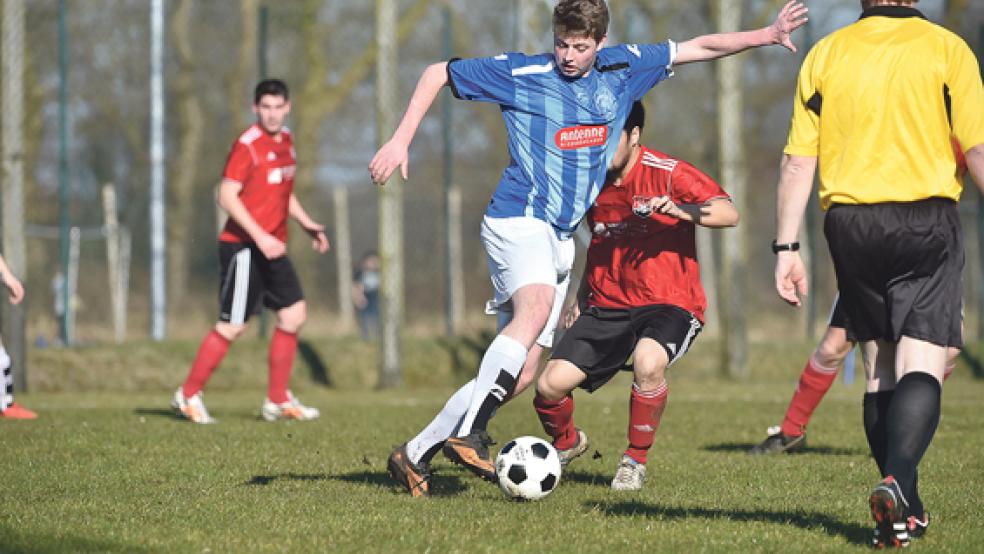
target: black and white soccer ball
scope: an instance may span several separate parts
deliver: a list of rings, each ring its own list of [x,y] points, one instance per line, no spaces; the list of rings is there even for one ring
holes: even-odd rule
[[[555,489],[561,478],[561,463],[557,452],[551,444],[539,438],[531,436],[522,436],[511,441],[504,445],[497,455],[495,466],[499,485],[503,492],[511,498],[519,500],[537,500],[547,495]]]

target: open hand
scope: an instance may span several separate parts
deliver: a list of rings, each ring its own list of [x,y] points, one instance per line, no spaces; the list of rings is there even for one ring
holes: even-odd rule
[[[804,296],[808,295],[808,284],[805,266],[798,252],[783,251],[778,253],[775,272],[775,283],[777,292],[781,298],[791,305],[799,307],[801,304],[800,295]]]
[[[401,175],[404,181],[408,179],[408,146],[394,139],[389,141],[380,148],[371,161],[368,169],[373,182],[380,185],[385,184],[395,169],[399,166]]]
[[[303,227],[305,230],[312,238],[312,248],[316,251],[323,254],[331,247],[325,233],[325,228],[324,224],[312,223]]]
[[[780,44],[792,52],[797,52],[797,48],[792,42],[790,37],[793,31],[803,26],[809,20],[806,16],[808,8],[798,1],[792,0],[784,5],[770,29],[774,35],[773,39],[775,43]]]

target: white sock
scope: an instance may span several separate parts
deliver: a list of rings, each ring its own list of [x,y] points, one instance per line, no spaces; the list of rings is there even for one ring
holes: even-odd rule
[[[0,411],[6,410],[13,402],[13,382],[11,366],[11,360],[4,347],[0,345],[0,369],[2,369],[3,380],[2,381],[2,394],[0,394]]]
[[[472,396],[475,383],[475,378],[459,388],[449,399],[444,407],[430,423],[416,436],[408,442],[406,448],[408,456],[412,462],[416,464],[420,462],[424,455],[430,451],[432,456],[436,451],[436,447],[455,434],[468,408],[468,403]]]
[[[525,363],[528,352],[525,346],[518,341],[507,336],[499,334],[493,341],[484,354],[466,415],[457,433],[459,437],[465,436],[471,433],[473,424],[480,411],[487,400],[497,401],[496,407],[502,403],[510,392],[497,383],[501,374],[504,373],[511,377],[513,386]]]

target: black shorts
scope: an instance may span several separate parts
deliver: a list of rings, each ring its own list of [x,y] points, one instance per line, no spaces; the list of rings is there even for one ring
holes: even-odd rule
[[[586,373],[588,377],[578,386],[590,392],[596,390],[613,378],[619,371],[632,369],[627,363],[640,339],[650,337],[662,346],[669,356],[671,365],[685,353],[702,328],[700,321],[687,311],[673,305],[652,305],[643,307],[627,309],[611,309],[592,307],[582,312],[571,328],[566,331],[553,351],[551,359],[566,360]]]
[[[303,294],[298,277],[289,259],[285,256],[271,260],[267,259],[254,243],[235,243],[219,241],[220,273],[220,321],[236,324],[244,324],[257,309],[261,298],[264,306],[276,310],[288,307],[303,299]]]
[[[849,335],[861,341],[880,339],[894,343],[904,336],[944,346],[961,346],[962,271],[964,264],[963,237],[956,203],[947,199],[934,198],[915,202],[862,205],[834,205],[825,216],[824,229],[837,275],[839,294],[846,315]]]
[[[840,295],[838,294],[828,319],[828,327],[834,327],[848,329],[848,321],[847,316],[844,310],[843,304],[840,299]]]

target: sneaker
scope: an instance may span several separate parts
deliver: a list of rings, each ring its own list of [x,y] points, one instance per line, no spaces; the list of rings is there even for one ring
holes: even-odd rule
[[[910,538],[920,538],[925,535],[930,523],[930,512],[925,510],[922,521],[915,516],[910,515],[907,519],[907,523],[908,533]]]
[[[557,451],[562,468],[567,466],[572,460],[586,452],[588,445],[588,439],[585,433],[580,428],[576,428],[577,439],[575,443],[571,448],[562,450],[558,449]]]
[[[637,462],[627,455],[623,455],[611,484],[612,490],[633,491],[641,490],[645,481],[646,465]]]
[[[764,441],[748,450],[747,453],[751,455],[757,455],[779,453],[783,452],[790,453],[799,452],[804,450],[806,446],[806,436],[805,431],[802,435],[796,436],[785,435],[781,430],[781,426],[773,426],[768,428],[767,432],[768,436]]]
[[[198,424],[211,424],[216,423],[216,420],[210,416],[203,402],[203,395],[201,390],[190,398],[185,398],[182,387],[178,387],[173,397],[171,405],[178,415]]]
[[[873,536],[872,545],[877,548],[891,547],[899,548],[908,546],[910,541],[908,530],[908,523],[904,516],[908,508],[908,504],[894,478],[890,474],[874,488],[869,498],[869,503],[873,519],[875,520],[876,526]]]
[[[271,422],[281,419],[304,421],[316,419],[320,416],[320,412],[317,408],[305,406],[289,391],[287,391],[288,401],[278,404],[266,399],[263,404],[261,409],[262,417],[267,421]]]
[[[0,411],[0,418],[7,419],[15,419],[32,420],[37,418],[37,414],[34,412],[14,402],[9,405],[6,409]]]
[[[488,447],[496,443],[489,436],[486,431],[478,431],[463,437],[452,437],[447,440],[442,450],[445,456],[454,463],[463,466],[476,475],[490,482],[497,482],[495,468],[490,456]]]
[[[430,495],[429,484],[430,477],[429,464],[422,462],[415,465],[409,457],[406,450],[406,442],[390,454],[387,464],[387,468],[391,479],[406,489],[412,497],[425,497]]]

